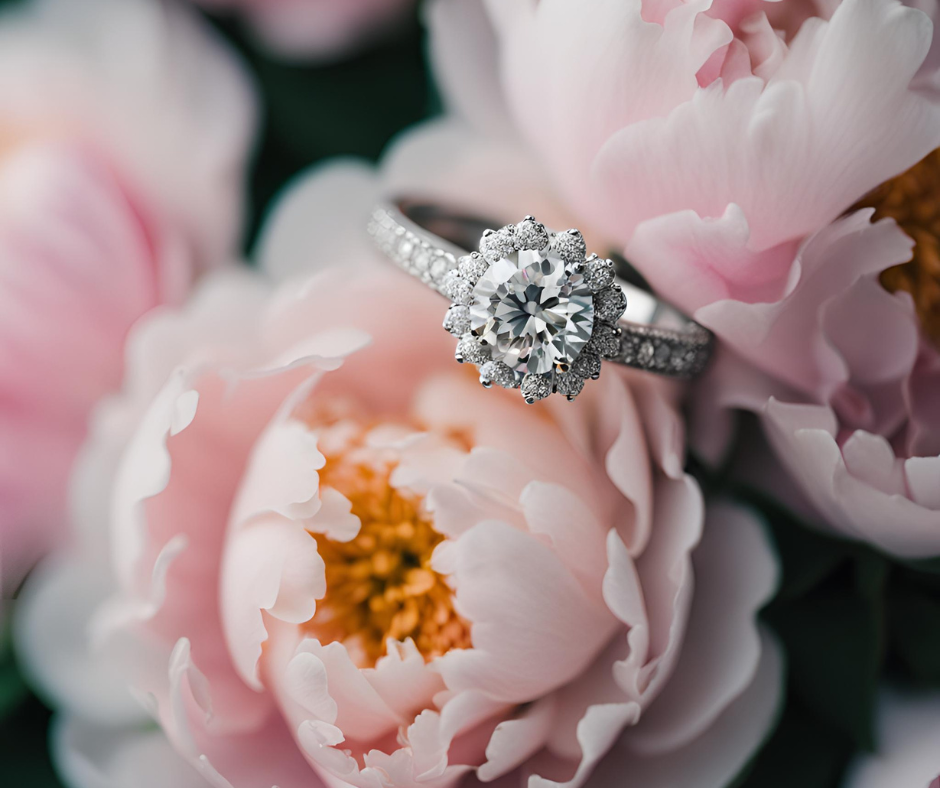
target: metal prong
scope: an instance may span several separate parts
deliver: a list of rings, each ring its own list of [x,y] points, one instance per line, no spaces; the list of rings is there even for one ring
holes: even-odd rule
[[[481,377],[480,382],[481,384],[484,388],[489,389],[492,387],[492,381],[483,379]]]

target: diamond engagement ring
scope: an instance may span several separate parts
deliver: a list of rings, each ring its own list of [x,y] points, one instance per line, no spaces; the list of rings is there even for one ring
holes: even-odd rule
[[[588,380],[599,377],[603,360],[673,377],[690,378],[702,371],[712,351],[712,333],[643,289],[620,278],[615,262],[588,254],[579,230],[551,231],[531,216],[497,230],[484,229],[488,223],[426,203],[401,199],[375,209],[367,230],[378,248],[396,264],[453,302],[444,318],[444,328],[457,337],[456,360],[477,365],[482,385],[520,388],[525,401],[531,404],[556,392],[573,401]]]

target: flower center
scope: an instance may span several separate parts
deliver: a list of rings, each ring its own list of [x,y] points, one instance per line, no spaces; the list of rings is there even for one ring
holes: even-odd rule
[[[591,337],[594,318],[593,296],[581,273],[566,272],[564,261],[553,252],[526,251],[515,252],[493,263],[475,285],[470,310],[471,331],[491,347],[491,359],[503,362],[518,372],[542,374],[552,371],[557,363],[571,364]]]
[[[339,542],[315,534],[319,552],[325,563],[327,591],[309,625],[322,642],[342,641],[360,667],[372,666],[385,652],[388,637],[401,641],[411,638],[427,661],[452,649],[470,647],[469,626],[453,609],[453,591],[445,578],[430,567],[433,550],[445,537],[435,530],[421,498],[391,486],[390,476],[399,463],[395,452],[367,446],[367,430],[344,421],[342,428],[356,429],[359,433],[339,447],[320,447],[328,462],[320,472],[320,487],[332,487],[352,502],[351,512],[361,520],[360,533],[349,542]]]
[[[884,183],[861,200],[855,207],[875,207],[875,220],[890,216],[916,242],[912,260],[885,270],[880,277],[883,286],[891,292],[902,290],[910,293],[914,300],[923,328],[936,344],[940,344],[940,149],[937,149],[907,171]]]

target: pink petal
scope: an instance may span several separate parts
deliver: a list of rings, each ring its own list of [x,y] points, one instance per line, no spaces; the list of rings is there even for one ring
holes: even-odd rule
[[[480,689],[498,700],[523,703],[541,696],[577,676],[590,663],[609,638],[616,622],[608,612],[592,603],[550,547],[502,522],[482,522],[463,535],[458,543],[455,578],[457,610],[472,623],[473,649],[450,651],[434,663],[451,691]],[[531,654],[541,654],[537,671],[532,669]]]
[[[931,28],[926,15],[902,5],[874,0],[842,2],[828,23],[820,23],[808,49],[797,40],[775,76],[766,86],[758,77],[737,80],[725,90],[716,83],[682,103],[670,101],[671,115],[616,128],[592,163],[592,173],[598,202],[609,206],[606,215],[608,232],[626,241],[636,226],[647,219],[690,209],[703,217],[720,218],[730,203],[742,206],[751,230],[750,247],[757,252],[806,235],[832,220],[871,188],[913,165],[940,143],[935,105],[909,87],[930,46]]]
[[[774,555],[760,524],[749,511],[726,503],[717,503],[709,507],[702,540],[693,554],[695,590],[681,653],[669,681],[644,713],[641,723],[626,734],[625,743],[630,750],[646,755],[658,755],[684,746],[705,732],[734,700],[747,690],[758,669],[762,648],[756,617],[757,612],[768,600],[776,588],[778,571]]]

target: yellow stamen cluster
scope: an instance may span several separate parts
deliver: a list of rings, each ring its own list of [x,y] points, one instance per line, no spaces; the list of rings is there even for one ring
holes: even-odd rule
[[[875,220],[890,216],[916,242],[912,260],[885,270],[881,276],[881,284],[892,293],[902,289],[912,295],[925,333],[940,345],[940,148],[908,170],[883,184],[868,195],[855,207],[875,207]]]
[[[452,590],[444,577],[430,568],[431,554],[444,537],[435,530],[420,498],[392,488],[389,479],[398,461],[383,452],[357,445],[328,457],[320,475],[320,484],[340,491],[352,504],[351,512],[360,518],[361,530],[350,542],[338,542],[319,535],[315,537],[326,568],[327,591],[308,627],[322,642],[340,641],[347,644],[361,668],[373,665],[386,652],[386,640],[412,638],[425,660],[470,645],[469,626],[454,611]]]

